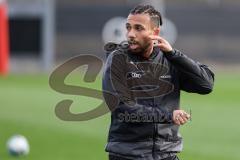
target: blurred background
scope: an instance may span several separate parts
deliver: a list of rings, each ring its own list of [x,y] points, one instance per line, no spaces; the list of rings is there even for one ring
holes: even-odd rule
[[[240,80],[240,46],[240,21],[238,16],[240,12],[240,1],[234,0],[152,0],[147,1],[131,0],[105,0],[99,1],[93,0],[0,0],[0,127],[0,159],[15,159],[8,154],[6,143],[9,137],[15,134],[22,134],[29,140],[30,148],[30,154],[19,159],[55,159],[59,160],[72,159],[83,159],[92,160],[107,159],[107,155],[104,151],[107,137],[110,114],[85,122],[66,122],[57,118],[54,112],[56,104],[63,99],[73,99],[72,112],[76,113],[89,111],[102,102],[96,99],[82,96],[63,95],[54,91],[49,87],[48,80],[51,73],[57,66],[74,56],[85,54],[95,55],[105,61],[104,44],[109,41],[119,42],[124,39],[124,22],[131,8],[141,2],[147,2],[153,4],[162,14],[164,18],[161,35],[171,42],[173,46],[195,60],[208,65],[216,74],[215,89],[210,95],[204,96],[194,94],[182,93],[181,107],[187,111],[192,110],[193,121],[181,128],[181,132],[184,139],[184,151],[180,154],[180,158],[192,160],[230,160],[240,160],[239,150],[240,146],[240,128],[238,114],[240,110],[239,106]],[[94,83],[87,83],[82,80],[85,68],[74,71],[65,81],[79,86],[87,86],[101,91],[101,73]]]

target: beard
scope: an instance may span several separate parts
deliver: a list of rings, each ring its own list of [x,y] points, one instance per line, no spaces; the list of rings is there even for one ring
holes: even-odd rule
[[[130,40],[128,41],[129,45],[129,50],[132,52],[136,54],[143,55],[149,48],[151,43],[147,41],[141,43],[137,41],[134,40]]]

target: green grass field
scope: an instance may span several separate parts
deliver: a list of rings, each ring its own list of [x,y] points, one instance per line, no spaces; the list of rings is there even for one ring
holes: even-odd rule
[[[6,149],[6,142],[9,137],[15,134],[22,134],[28,138],[30,145],[30,155],[18,158],[24,160],[75,160],[79,159],[90,160],[107,160],[107,155],[104,151],[108,131],[109,119],[110,113],[98,118],[84,122],[65,122],[60,120],[55,116],[54,109],[57,102],[64,99],[74,99],[74,103],[71,109],[74,112],[84,112],[89,110],[102,102],[96,99],[77,96],[63,95],[52,90],[48,84],[48,76],[38,75],[11,75],[8,77],[0,77],[0,160],[9,160],[16,159],[9,156]],[[216,77],[214,92],[207,96],[203,96],[195,94],[182,93],[181,107],[188,111],[191,107],[192,113],[192,121],[181,128],[181,132],[184,139],[184,150],[179,156],[184,160],[240,160],[240,130],[239,119],[240,108],[239,104],[240,94],[240,75],[218,73]],[[89,86],[93,88],[100,89],[101,80],[99,79],[93,84],[81,84],[79,85]],[[70,77],[68,82],[76,84],[82,80],[78,77]]]

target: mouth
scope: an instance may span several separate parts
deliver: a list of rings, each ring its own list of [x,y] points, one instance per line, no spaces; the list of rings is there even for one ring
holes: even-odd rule
[[[138,48],[139,46],[138,42],[134,41],[128,41],[130,49],[134,50]]]
[[[128,45],[133,45],[139,43],[137,41],[131,40],[127,42],[130,44]]]

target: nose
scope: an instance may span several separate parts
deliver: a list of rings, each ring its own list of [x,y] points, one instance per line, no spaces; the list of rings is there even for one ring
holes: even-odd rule
[[[127,33],[127,37],[130,39],[132,39],[136,37],[136,35],[133,29],[129,30]]]

